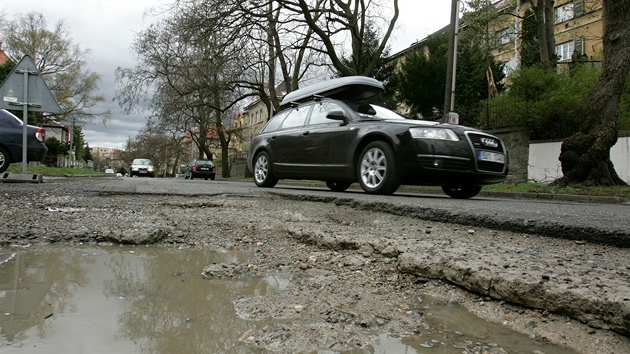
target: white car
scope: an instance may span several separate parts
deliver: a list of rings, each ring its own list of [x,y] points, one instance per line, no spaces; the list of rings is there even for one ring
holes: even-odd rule
[[[132,161],[131,166],[130,173],[130,177],[137,176],[147,176],[152,178],[155,177],[155,167],[150,159],[142,158],[137,158]]]

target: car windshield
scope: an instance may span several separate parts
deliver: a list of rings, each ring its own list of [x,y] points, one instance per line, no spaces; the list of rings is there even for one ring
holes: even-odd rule
[[[134,165],[152,165],[151,161],[147,159],[136,159],[131,163]]]
[[[346,104],[353,110],[359,114],[362,119],[406,119],[405,117],[395,112],[383,107],[371,104],[353,101],[345,101]]]

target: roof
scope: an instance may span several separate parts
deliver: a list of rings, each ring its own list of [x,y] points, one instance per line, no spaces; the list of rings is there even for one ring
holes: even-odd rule
[[[280,104],[282,106],[288,105],[294,103],[300,103],[311,99],[316,96],[322,96],[336,99],[349,100],[364,100],[376,96],[384,91],[384,87],[382,83],[375,79],[363,76],[348,76],[329,80],[316,83],[294,91],[286,95]]]

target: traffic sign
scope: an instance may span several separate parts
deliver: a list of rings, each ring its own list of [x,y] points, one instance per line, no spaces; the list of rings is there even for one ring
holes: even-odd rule
[[[26,105],[29,111],[36,112],[61,113],[61,109],[39,72],[30,56],[25,55],[7,77],[0,87],[0,108],[15,110],[22,106]],[[25,90],[25,75],[27,78],[27,90]]]
[[[14,109],[18,106],[22,108],[23,116],[22,163],[22,173],[27,174],[28,155],[27,153],[28,143],[27,137],[28,117],[28,110],[38,112],[61,113],[61,109],[57,102],[44,81],[30,56],[25,55],[0,86],[0,108],[9,109]]]

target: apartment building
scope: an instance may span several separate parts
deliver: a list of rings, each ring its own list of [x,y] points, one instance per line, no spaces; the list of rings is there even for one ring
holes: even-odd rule
[[[602,10],[602,0],[555,0],[553,15],[555,44],[555,52],[558,58],[558,70],[562,70],[575,59],[593,62],[601,62],[603,53],[602,35],[603,31]],[[533,12],[529,2],[514,0],[501,0],[494,4],[500,14],[490,24],[489,28],[494,34],[495,48],[492,52],[497,62],[503,63],[507,74],[521,66],[520,52],[522,44],[523,25],[525,21],[534,21]]]

